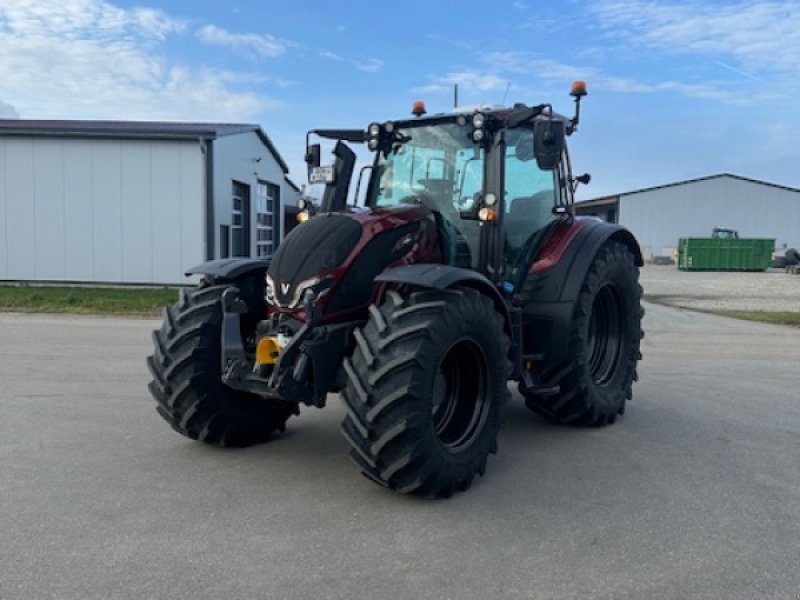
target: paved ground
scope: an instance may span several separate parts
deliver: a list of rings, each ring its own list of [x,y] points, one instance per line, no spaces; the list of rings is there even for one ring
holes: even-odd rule
[[[800,276],[789,274],[780,269],[770,269],[764,272],[714,272],[682,271],[673,266],[646,265],[641,272],[641,279],[647,296],[667,305],[704,310],[727,310],[800,312]]]
[[[390,494],[358,476],[336,429],[343,413],[335,397],[326,411],[307,409],[282,437],[260,447],[238,451],[213,449],[178,437],[159,419],[145,389],[150,320],[0,315],[0,599],[61,598],[455,598],[796,598],[800,592],[800,333],[795,329],[732,320],[650,305],[641,378],[626,416],[606,429],[577,430],[549,425],[526,412],[517,396],[488,474],[469,491],[448,501],[422,501]]]

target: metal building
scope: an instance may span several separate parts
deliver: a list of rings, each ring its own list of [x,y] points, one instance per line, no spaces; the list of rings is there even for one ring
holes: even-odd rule
[[[667,184],[584,201],[576,204],[577,214],[592,215],[624,225],[636,235],[645,256],[671,256],[681,237],[709,237],[714,227],[737,229],[741,237],[760,238],[776,238],[776,248],[792,247],[800,249],[800,189],[793,188],[730,174],[724,173],[706,177]]]
[[[131,122],[0,120],[0,280],[165,284],[185,282],[184,270],[208,259],[235,256],[269,256],[280,242],[299,192],[287,177],[288,167],[259,125]]]

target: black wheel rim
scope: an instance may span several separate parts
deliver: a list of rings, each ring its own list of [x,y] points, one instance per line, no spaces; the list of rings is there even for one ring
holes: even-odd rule
[[[463,339],[453,344],[448,350],[438,369],[433,391],[432,414],[434,432],[443,446],[450,451],[457,452],[470,445],[479,434],[484,424],[488,410],[488,401],[486,392],[487,370],[485,357],[480,347],[474,341]]]
[[[595,296],[590,317],[588,331],[588,362],[590,373],[595,383],[599,385],[606,385],[613,380],[619,367],[624,336],[623,325],[622,303],[619,292],[615,285],[609,283],[600,288]]]

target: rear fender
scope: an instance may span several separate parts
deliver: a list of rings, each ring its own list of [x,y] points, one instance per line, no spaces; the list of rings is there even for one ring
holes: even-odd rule
[[[593,218],[577,218],[555,228],[550,239],[546,241],[531,264],[528,275],[521,288],[523,311],[523,333],[522,348],[523,360],[530,358],[539,364],[539,370],[545,373],[558,367],[567,357],[569,332],[578,295],[595,257],[603,245],[610,240],[620,241],[631,251],[638,267],[644,265],[638,243],[632,234],[623,227]]]
[[[610,240],[614,240],[622,243],[629,249],[634,257],[637,266],[641,267],[644,263],[639,245],[632,233],[620,225],[612,224],[600,221],[585,229],[586,233],[578,236],[575,242],[581,245],[576,251],[561,293],[560,301],[576,301],[581,286],[590,267],[592,262],[603,244]]]
[[[638,243],[632,234],[622,226],[609,223],[593,217],[580,217],[556,224],[548,235],[531,264],[523,288],[530,290],[535,287],[536,292],[532,298],[526,297],[526,305],[532,300],[540,302],[568,302],[576,299],[593,260],[602,245],[611,238],[626,245],[633,255],[638,266],[644,265]]]

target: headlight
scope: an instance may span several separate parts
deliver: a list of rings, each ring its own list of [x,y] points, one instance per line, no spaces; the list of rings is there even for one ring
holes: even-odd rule
[[[394,130],[394,123],[390,121],[384,124],[384,130],[388,133],[392,133]]]
[[[373,137],[368,141],[368,145],[369,149],[373,151],[377,150],[378,146],[379,146],[379,142],[378,138]]]
[[[297,208],[302,211],[306,209],[308,205],[308,202],[306,198],[302,197],[298,199],[297,204]]]
[[[484,133],[482,129],[475,129],[472,134],[472,140],[476,142],[480,142],[484,137]]]
[[[373,138],[377,138],[379,136],[380,132],[380,124],[376,123],[371,123],[368,127],[368,132],[369,136]]]
[[[485,222],[494,220],[495,216],[494,210],[490,208],[482,207],[478,212],[478,216],[479,220]]]
[[[477,111],[472,118],[472,124],[474,128],[479,129],[483,127],[485,123],[485,115]]]
[[[295,286],[293,292],[289,282],[285,282],[281,283],[281,292],[283,300],[279,302],[275,296],[275,283],[269,274],[266,278],[266,299],[272,305],[286,309],[294,310],[301,307],[305,299],[305,295],[310,291],[314,300],[327,293],[333,282],[333,277],[329,275],[321,278],[319,276],[310,278],[300,282]],[[287,298],[285,297],[292,291],[291,297]]]

